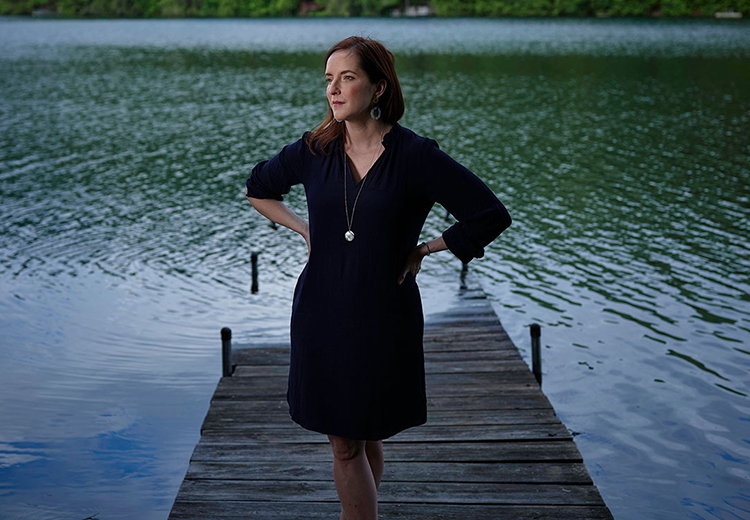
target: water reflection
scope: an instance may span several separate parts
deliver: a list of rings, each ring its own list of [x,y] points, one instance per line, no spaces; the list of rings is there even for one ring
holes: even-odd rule
[[[32,55],[38,58],[40,47],[53,57],[59,45],[77,45],[97,48],[104,45],[132,48],[246,49],[276,52],[323,52],[334,42],[353,34],[374,35],[400,54],[421,53],[451,55],[464,53],[548,56],[588,55],[605,56],[634,56],[747,57],[746,22],[709,22],[698,20],[629,20],[553,19],[488,20],[476,19],[430,19],[424,20],[374,19],[209,20],[194,21],[190,20],[102,20],[92,23],[77,20],[53,21],[46,20],[18,21],[9,18],[4,21],[6,52],[14,56]]]
[[[320,54],[338,36],[361,31],[381,37],[395,48],[408,106],[404,125],[437,139],[448,152],[483,176],[513,212],[514,226],[474,266],[513,339],[525,354],[529,322],[544,324],[545,389],[566,424],[573,430],[595,481],[618,519],[743,517],[747,511],[748,446],[750,306],[748,123],[750,112],[747,24],[562,21],[219,21],[0,21],[0,284],[0,385],[6,398],[0,405],[0,512],[11,517],[165,518],[184,471],[219,372],[218,328],[231,325],[240,344],[286,340],[291,293],[306,256],[303,242],[249,210],[241,189],[251,166],[310,128],[324,114]],[[440,255],[430,259],[420,277],[427,313],[443,311],[458,284],[456,260]],[[250,296],[250,252],[260,252],[260,293]],[[428,220],[425,236],[435,236],[446,227],[444,210],[437,208]],[[287,201],[303,212],[304,192],[295,188]]]

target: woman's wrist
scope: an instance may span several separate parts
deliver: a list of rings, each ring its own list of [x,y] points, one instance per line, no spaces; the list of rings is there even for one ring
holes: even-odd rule
[[[422,242],[419,246],[419,250],[423,252],[423,256],[428,256],[432,254],[432,250],[427,242]]]

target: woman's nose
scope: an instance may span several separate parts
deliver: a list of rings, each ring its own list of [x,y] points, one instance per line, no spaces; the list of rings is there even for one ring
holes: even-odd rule
[[[329,93],[338,93],[339,89],[339,82],[336,80],[332,80],[328,85],[328,89]]]

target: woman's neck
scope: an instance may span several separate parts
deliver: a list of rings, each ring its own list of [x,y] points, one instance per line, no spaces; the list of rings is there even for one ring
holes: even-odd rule
[[[384,136],[390,129],[392,125],[370,119],[361,123],[346,121],[346,136],[345,140],[346,148],[350,150],[369,150],[380,145]]]

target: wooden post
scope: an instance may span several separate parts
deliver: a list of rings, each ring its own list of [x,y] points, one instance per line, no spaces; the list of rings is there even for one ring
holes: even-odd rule
[[[258,252],[251,252],[251,270],[252,274],[251,293],[255,294],[259,291],[258,280]]]
[[[541,328],[539,324],[535,323],[530,326],[532,353],[532,371],[539,385],[542,386],[542,376],[541,355],[540,344]]]
[[[468,287],[466,283],[466,278],[468,271],[468,263],[463,263],[462,261],[462,267],[460,277],[460,289],[465,290],[468,288]]]
[[[232,377],[232,367],[231,360],[232,362],[231,347],[231,329],[227,327],[221,328],[222,350],[222,367],[223,377]]]

